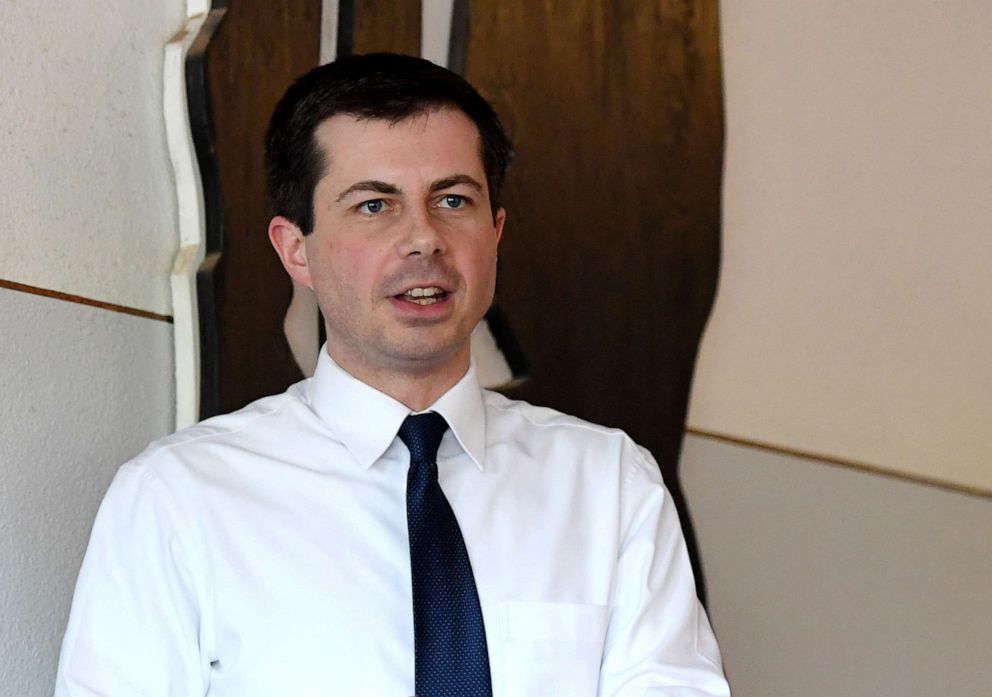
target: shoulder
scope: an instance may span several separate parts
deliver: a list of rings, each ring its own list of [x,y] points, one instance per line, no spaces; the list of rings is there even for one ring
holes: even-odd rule
[[[625,436],[622,430],[596,424],[551,408],[535,405],[525,401],[511,399],[497,392],[483,389],[483,400],[486,407],[487,418],[492,418],[499,421],[507,421],[541,430],[560,430],[580,432],[587,432],[595,437],[621,437]]]
[[[237,458],[231,456],[263,453],[275,449],[290,435],[314,428],[318,424],[307,402],[303,381],[281,394],[264,397],[235,411],[206,419],[198,423],[152,442],[138,455],[126,464],[127,468],[145,470],[160,475],[166,474],[177,465],[198,468],[209,462],[216,467]]]
[[[566,449],[578,460],[593,460],[601,465],[610,462],[620,465],[627,476],[641,475],[661,483],[660,472],[651,454],[635,442],[621,429],[598,424],[549,408],[511,399],[497,392],[483,390],[487,422],[487,439],[491,443],[512,439],[531,451],[557,452]]]

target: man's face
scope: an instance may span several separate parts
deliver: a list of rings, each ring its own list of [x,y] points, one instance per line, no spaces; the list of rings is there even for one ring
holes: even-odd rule
[[[497,244],[503,228],[504,210],[499,210],[494,223],[480,152],[477,127],[462,113],[452,108],[415,115],[396,124],[380,120],[360,120],[337,114],[320,125],[315,136],[329,163],[314,192],[314,232],[302,239],[296,272],[280,249],[288,270],[297,280],[313,288],[326,321],[330,354],[342,367],[359,377],[398,373],[428,375],[444,370],[459,376],[467,369],[471,333],[490,305],[494,293]]]

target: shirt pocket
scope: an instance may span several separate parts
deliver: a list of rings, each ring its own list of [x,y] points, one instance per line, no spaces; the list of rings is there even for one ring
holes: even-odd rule
[[[607,607],[598,605],[534,602],[505,602],[503,606],[503,621],[504,663],[506,694],[515,697],[596,697],[600,667],[607,623]]]

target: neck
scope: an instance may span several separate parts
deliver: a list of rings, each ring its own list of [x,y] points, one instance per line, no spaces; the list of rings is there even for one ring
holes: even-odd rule
[[[415,412],[423,411],[432,404],[464,377],[469,367],[469,356],[467,352],[441,364],[427,363],[420,365],[408,365],[393,367],[371,366],[360,361],[349,360],[346,352],[340,356],[328,343],[328,353],[338,366],[355,378],[393,398]]]

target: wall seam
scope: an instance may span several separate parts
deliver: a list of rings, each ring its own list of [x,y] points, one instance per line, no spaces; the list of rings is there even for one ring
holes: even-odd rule
[[[155,313],[149,311],[62,292],[7,280],[0,278],[0,288],[36,295],[62,301],[110,311],[172,324],[173,320],[172,316]]]
[[[684,433],[696,436],[735,445],[747,447],[837,467],[864,472],[875,475],[904,481],[984,499],[992,500],[992,493],[981,488],[890,469],[885,467],[796,449],[770,443],[687,426]]]

